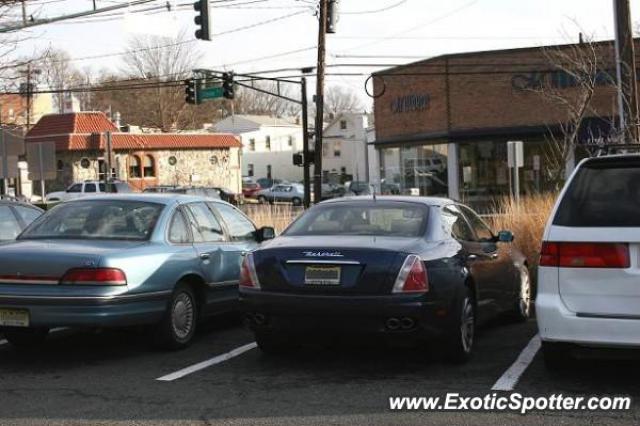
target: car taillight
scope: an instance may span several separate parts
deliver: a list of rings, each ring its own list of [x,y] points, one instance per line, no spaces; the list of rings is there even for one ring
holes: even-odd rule
[[[119,286],[128,284],[127,283],[126,275],[122,270],[114,268],[79,268],[69,270],[60,281],[60,284],[83,285],[115,285]]]
[[[405,260],[396,279],[392,292],[395,293],[410,293],[429,292],[429,285],[427,271],[421,259],[416,255],[409,255]]]
[[[242,264],[241,269],[239,284],[242,287],[252,288],[256,289],[260,289],[260,284],[257,275],[253,258],[253,254],[250,253],[245,256]]]
[[[560,242],[543,242],[541,251],[540,266],[566,267],[579,268],[628,268],[630,265],[629,244],[621,243]]]

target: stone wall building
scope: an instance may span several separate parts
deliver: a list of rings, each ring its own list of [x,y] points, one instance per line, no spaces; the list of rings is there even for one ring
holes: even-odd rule
[[[230,134],[197,134],[181,133],[141,134],[123,133],[101,112],[82,112],[65,114],[54,114],[45,116],[30,130],[25,139],[25,143],[44,142],[54,142],[56,146],[56,161],[57,176],[55,180],[47,182],[47,192],[63,190],[74,182],[105,179],[106,163],[107,131],[111,134],[113,155],[111,177],[128,182],[135,190],[142,190],[147,187],[161,185],[194,186],[212,186],[225,187],[237,192],[241,192],[241,144],[238,138]]]

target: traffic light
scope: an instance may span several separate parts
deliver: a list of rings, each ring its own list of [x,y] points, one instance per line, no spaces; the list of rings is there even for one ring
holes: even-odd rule
[[[234,99],[235,94],[234,91],[234,72],[225,72],[222,77],[223,81],[223,94],[224,98],[229,99]]]
[[[185,92],[186,96],[185,99],[186,103],[194,105],[200,104],[198,93],[198,84],[196,80],[192,78],[185,80]]]
[[[195,11],[199,13],[196,16],[194,20],[195,24],[200,27],[195,33],[195,37],[198,39],[210,41],[211,40],[210,25],[210,18],[209,14],[210,10],[209,5],[209,0],[198,0],[193,4]]]
[[[337,31],[337,23],[339,19],[338,0],[328,0],[327,9],[327,34],[335,34]]]
[[[294,153],[293,156],[293,165],[298,166],[304,166],[304,157],[303,153]]]

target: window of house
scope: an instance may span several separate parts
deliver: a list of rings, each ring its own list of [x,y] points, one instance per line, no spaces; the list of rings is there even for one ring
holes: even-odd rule
[[[323,143],[322,148],[322,153],[323,157],[328,157],[329,151],[329,143]]]
[[[271,165],[267,165],[267,178],[270,179],[272,178],[272,167]]]
[[[341,167],[341,175],[346,175],[346,167]]]
[[[291,147],[292,147],[294,142],[294,138],[293,136],[289,136],[288,139],[288,146]]]
[[[254,175],[254,164],[250,163],[249,162],[248,167],[247,165],[248,169],[247,173],[249,177],[253,177]]]
[[[146,155],[144,158],[144,167],[143,169],[144,177],[155,177],[154,163],[154,159],[151,155]]]
[[[340,123],[340,129],[342,130],[346,130],[347,128],[347,121],[345,120],[341,120]]]
[[[140,163],[140,159],[139,157],[134,155],[130,157],[129,162],[129,177],[132,178],[140,178],[141,176]]]
[[[335,141],[333,144],[333,151],[334,157],[340,157],[341,155],[341,142],[339,141]]]
[[[57,163],[57,170],[58,172],[62,172],[64,169],[64,162],[62,160],[58,160]]]
[[[251,151],[255,151],[255,138],[251,138],[249,141],[249,150]]]
[[[266,136],[265,142],[265,146],[266,150],[271,150],[271,140],[270,136]]]

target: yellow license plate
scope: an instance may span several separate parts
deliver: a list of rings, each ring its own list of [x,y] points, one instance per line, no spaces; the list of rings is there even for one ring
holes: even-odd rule
[[[0,326],[17,327],[29,327],[30,323],[29,311],[25,310],[17,309],[0,309]]]
[[[307,266],[305,270],[305,284],[310,285],[340,285],[341,273],[341,268],[338,266]]]

